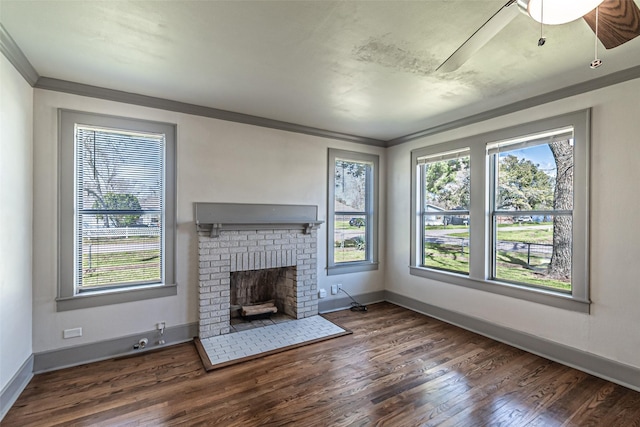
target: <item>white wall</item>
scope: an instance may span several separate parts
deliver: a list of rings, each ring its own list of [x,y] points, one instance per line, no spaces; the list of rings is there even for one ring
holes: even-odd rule
[[[34,251],[34,353],[124,336],[153,329],[157,321],[164,320],[169,327],[197,321],[197,290],[198,286],[197,239],[194,220],[194,202],[224,202],[302,204],[319,205],[320,220],[326,220],[327,176],[328,147],[372,153],[381,155],[381,178],[385,175],[383,149],[356,144],[125,104],[36,89],[34,99],[34,156],[35,176],[34,211],[34,232],[37,237]],[[178,127],[177,150],[177,201],[178,205],[177,268],[178,296],[57,313],[55,307],[57,264],[57,108],[62,108],[175,123]],[[326,277],[326,225],[319,230],[318,261],[318,286],[328,288],[331,283],[342,282],[347,291],[354,294],[383,290],[384,270],[339,276]],[[62,340],[62,330],[82,326],[84,337]],[[384,182],[381,189],[381,206],[384,206]],[[384,233],[380,233],[380,246],[384,247]],[[381,215],[381,225],[386,219]]]
[[[33,121],[32,117],[33,101],[33,90],[3,55],[0,55],[0,80],[1,84],[0,97],[0,391],[5,387],[32,353],[32,208],[33,186],[32,139]]]
[[[387,152],[387,266],[385,282],[387,290],[430,304],[485,320],[640,368],[640,332],[640,231],[635,213],[639,211],[640,157],[640,79],[576,96],[390,148]],[[410,150],[573,111],[592,107],[591,217],[590,222],[591,244],[591,314],[582,314],[409,275]]]

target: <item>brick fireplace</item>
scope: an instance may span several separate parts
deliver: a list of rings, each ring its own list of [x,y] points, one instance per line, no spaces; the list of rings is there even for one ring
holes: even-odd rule
[[[198,229],[199,267],[199,337],[202,339],[230,332],[230,288],[232,272],[248,271],[289,267],[284,312],[298,320],[318,314],[317,288],[317,229],[321,222],[317,220],[317,207],[302,205],[267,205],[211,203],[196,203],[196,222]]]

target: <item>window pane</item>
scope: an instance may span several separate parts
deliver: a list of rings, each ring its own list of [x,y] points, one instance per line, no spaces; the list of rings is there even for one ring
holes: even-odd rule
[[[372,165],[362,162],[349,161],[337,159],[335,163],[335,212],[360,212],[362,213],[367,211],[366,195],[367,189],[367,180],[370,175]]]
[[[422,265],[425,267],[465,274],[469,274],[469,218],[468,211],[470,203],[470,157],[467,155],[454,158],[425,163],[421,165],[423,200],[423,248]],[[457,215],[452,215],[446,211],[464,211]]]
[[[498,184],[495,210],[573,210],[573,144],[571,139],[566,139],[549,143],[503,151],[498,154],[499,161],[498,172]]]
[[[497,225],[495,271],[495,277],[500,280],[571,292],[572,229],[572,220],[570,215],[543,216],[537,215],[529,216],[496,216]],[[521,221],[524,217],[528,221]]]
[[[469,274],[469,215],[429,215],[427,214],[423,216],[423,266],[431,268],[465,274]]]
[[[161,235],[160,218],[158,214],[136,215],[109,215],[108,221],[105,215],[93,215],[85,214],[80,216],[82,230],[81,255],[79,259],[79,289],[93,289],[107,286],[152,283],[158,283],[162,281],[161,258]],[[130,224],[134,216],[136,224],[128,226],[112,226],[116,224]]]
[[[111,130],[103,130],[78,126],[76,132],[79,167],[78,200],[80,209],[109,209],[158,210],[162,207],[164,135],[141,135]]]
[[[424,211],[461,210],[469,211],[470,199],[470,167],[469,156],[429,163],[422,165],[424,180],[424,199]]]
[[[335,215],[334,220],[334,263],[359,261],[363,261],[367,260],[367,247],[366,243],[367,229],[366,215]]]
[[[76,125],[77,175],[76,192],[78,247],[76,282],[78,291],[90,289],[162,282],[162,218],[164,182],[164,134],[146,134]]]

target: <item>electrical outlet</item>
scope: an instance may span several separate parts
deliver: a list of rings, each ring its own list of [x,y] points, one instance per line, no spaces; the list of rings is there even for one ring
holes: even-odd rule
[[[340,283],[338,283],[337,286],[338,291],[343,289],[343,285]]]
[[[161,331],[165,329],[166,327],[166,323],[165,321],[161,321],[156,324],[156,329]]]
[[[82,335],[82,328],[80,327],[76,327],[78,328],[67,329],[63,331],[63,338],[66,339],[77,337],[81,337]]]
[[[326,290],[324,289],[320,289],[319,292],[319,298],[326,298],[327,294]]]
[[[338,285],[331,285],[331,294],[334,295],[338,293]]]

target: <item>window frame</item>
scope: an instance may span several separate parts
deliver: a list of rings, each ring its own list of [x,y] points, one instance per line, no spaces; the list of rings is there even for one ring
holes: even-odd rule
[[[507,210],[501,210],[497,208],[499,179],[499,156],[501,153],[508,152],[524,148],[534,147],[550,143],[551,135],[546,136],[548,137],[528,138],[521,142],[502,141],[487,144],[487,160],[489,164],[489,218],[491,241],[491,251],[490,258],[491,262],[489,278],[491,280],[503,281],[514,284],[518,284],[529,287],[539,287],[543,289],[549,289],[555,292],[567,293],[568,291],[554,290],[550,287],[501,279],[497,277],[498,239],[497,217],[540,216],[569,217],[573,224],[573,207],[569,210],[556,209],[552,207],[545,209],[534,209],[513,211]],[[549,132],[558,135],[563,134],[568,136],[567,130],[560,130]],[[571,138],[573,138],[573,132],[571,132]],[[573,203],[573,193],[572,195],[572,205]]]
[[[176,295],[175,272],[176,196],[176,125],[173,124],[62,109],[58,109],[58,244],[57,311],[65,311]],[[76,263],[75,224],[76,218],[76,201],[75,197],[76,175],[75,132],[76,124],[124,131],[165,134],[164,168],[165,172],[163,242],[163,283],[118,286],[110,289],[82,290],[82,292],[76,289],[74,274]]]
[[[416,161],[419,172],[416,172],[420,190],[420,194],[416,196],[419,201],[419,208],[420,225],[421,225],[419,238],[422,243],[425,238],[426,231],[424,227],[424,221],[425,217],[435,215],[425,209],[426,204],[425,195],[425,189],[423,186],[426,181],[426,169],[424,166],[433,163],[466,157],[470,157],[470,149],[467,147],[462,149],[451,150],[447,152],[437,153],[436,155],[422,156],[418,157]],[[470,218],[470,209],[463,209],[461,210],[443,210],[436,213],[444,217],[448,216],[465,215]],[[418,266],[432,270],[439,271],[443,271],[447,272],[449,270],[429,267],[424,265],[425,253],[425,245],[421,244],[418,248],[419,252],[419,259]],[[468,273],[450,271],[453,273],[468,276]]]
[[[378,270],[378,221],[379,155],[344,150],[329,148],[328,153],[328,180],[327,245],[327,275],[335,275],[374,270]],[[365,200],[366,211],[364,213],[367,219],[366,241],[368,242],[367,247],[367,260],[336,263],[334,259],[335,237],[335,168],[336,159],[355,162],[368,163],[372,165],[370,176],[367,176]]]
[[[411,150],[411,159],[410,275],[421,277],[574,311],[589,313],[590,306],[589,285],[589,197],[591,108],[493,131],[443,143]],[[490,189],[488,144],[540,133],[548,130],[565,128],[573,126],[574,136],[574,179],[572,285],[571,293],[564,293],[491,279],[492,259],[492,236],[490,204]],[[448,152],[466,147],[470,148],[471,179],[469,276],[426,268],[420,266],[420,245],[418,221],[420,210],[418,206],[421,188],[417,158]]]

